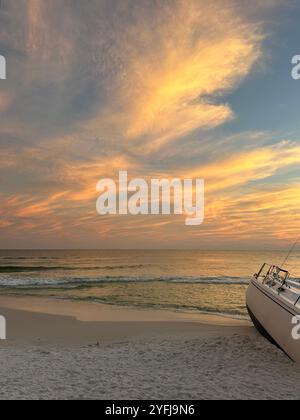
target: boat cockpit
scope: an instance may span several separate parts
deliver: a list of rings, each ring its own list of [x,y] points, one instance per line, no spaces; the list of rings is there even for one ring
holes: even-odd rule
[[[289,272],[275,265],[270,265],[265,263],[257,274],[254,275],[254,278],[266,287],[267,287],[274,293],[278,295],[288,303],[300,308],[300,281],[296,279],[292,279]]]

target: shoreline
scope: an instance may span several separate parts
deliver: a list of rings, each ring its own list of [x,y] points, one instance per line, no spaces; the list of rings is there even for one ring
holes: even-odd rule
[[[162,337],[175,339],[180,338],[194,338],[227,334],[235,331],[246,333],[253,329],[250,322],[217,315],[179,312],[164,310],[133,308],[90,302],[81,302],[54,298],[10,296],[0,295],[0,315],[5,316],[7,323],[7,340],[3,343],[7,346],[14,345],[34,345],[43,343],[48,345],[61,346],[81,345],[102,342],[106,343],[131,340]]]

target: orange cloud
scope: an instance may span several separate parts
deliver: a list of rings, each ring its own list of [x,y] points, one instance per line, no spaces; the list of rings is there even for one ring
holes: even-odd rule
[[[125,33],[122,48],[127,55],[124,59],[125,72],[116,84],[112,106],[108,107],[89,123],[89,127],[127,139],[143,139],[139,152],[145,153],[158,148],[165,143],[185,135],[198,128],[213,128],[233,118],[233,112],[228,104],[219,104],[216,99],[225,91],[234,89],[242,79],[246,77],[261,54],[261,44],[263,37],[258,25],[237,14],[232,2],[216,2],[210,4],[203,0],[194,0],[188,1],[176,0],[172,5],[172,10],[162,7],[160,11],[161,17],[155,21],[155,27],[145,19]]]
[[[299,165],[300,159],[300,147],[287,142],[283,142],[278,145],[263,148],[259,148],[247,152],[235,153],[226,159],[218,161],[208,165],[204,165],[189,172],[186,176],[194,178],[199,177],[206,179],[207,184],[206,189],[210,192],[227,189],[246,184],[250,181],[255,181],[270,177],[283,168],[287,168],[294,165]]]

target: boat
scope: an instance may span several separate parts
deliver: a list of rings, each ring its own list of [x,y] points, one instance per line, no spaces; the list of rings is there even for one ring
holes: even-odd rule
[[[300,280],[292,279],[289,272],[275,265],[270,265],[265,263],[257,274],[254,275],[250,282],[246,297],[248,313],[257,330],[272,343],[281,349],[296,363],[300,363]]]

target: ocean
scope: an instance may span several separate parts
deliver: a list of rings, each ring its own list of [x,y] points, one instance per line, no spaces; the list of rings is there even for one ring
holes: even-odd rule
[[[245,303],[245,295],[249,280],[264,262],[279,264],[284,260],[285,254],[280,252],[212,251],[169,251],[165,250],[149,251],[106,251],[0,251],[0,294],[37,296],[95,302],[139,308],[167,309],[179,311],[193,311],[205,313],[220,314],[233,317],[246,318],[247,314]],[[295,278],[300,278],[300,253],[296,252],[290,258],[287,267]]]

